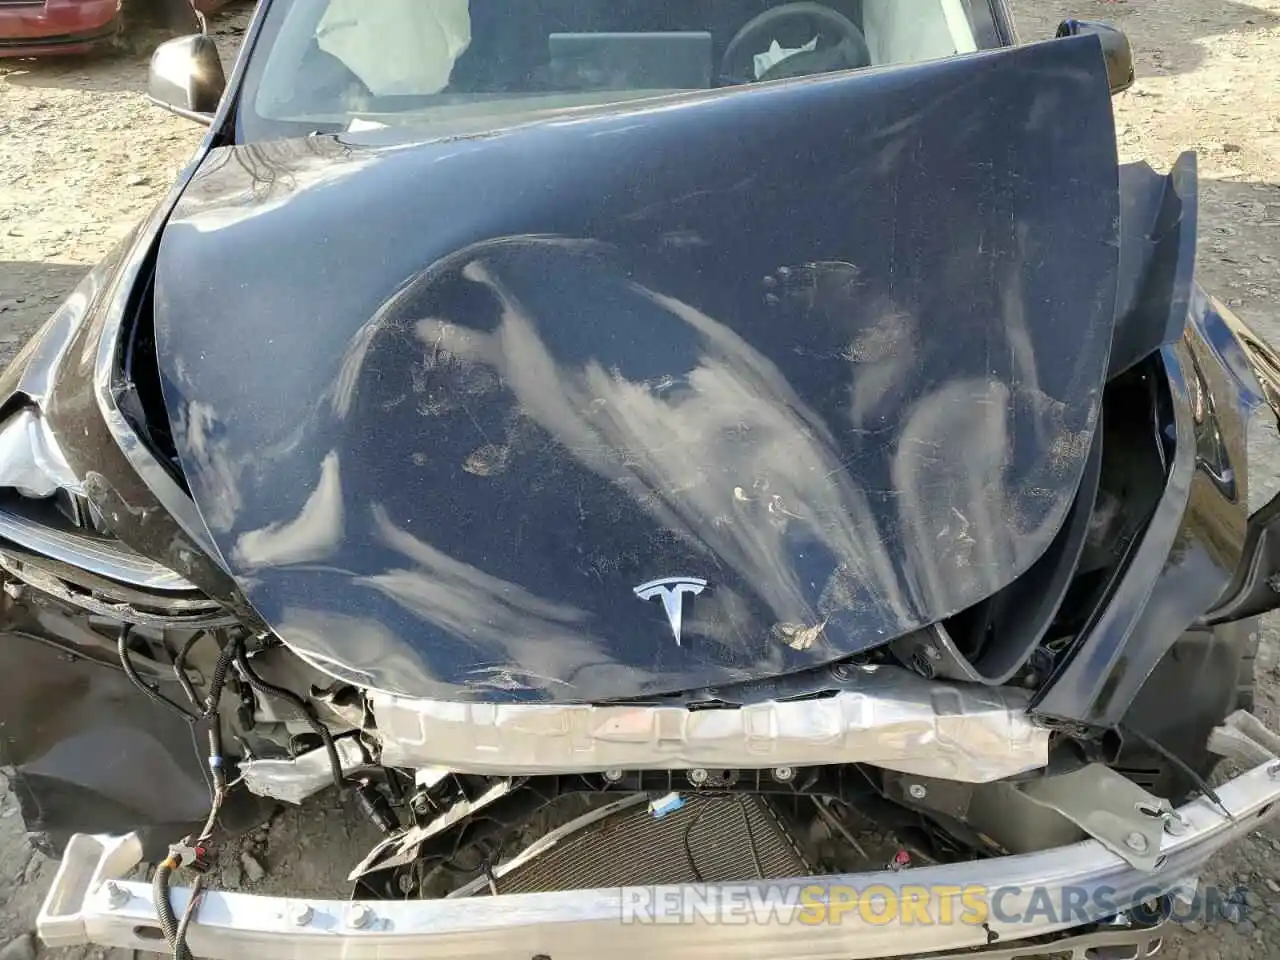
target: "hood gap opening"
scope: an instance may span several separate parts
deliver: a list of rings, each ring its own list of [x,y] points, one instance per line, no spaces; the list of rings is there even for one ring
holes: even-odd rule
[[[148,274],[130,308],[128,325],[123,338],[120,361],[112,387],[118,407],[130,426],[185,494],[190,495],[188,482],[180,463],[161,387],[161,376],[157,353],[154,318],[154,294],[155,274],[154,261],[147,266]]]

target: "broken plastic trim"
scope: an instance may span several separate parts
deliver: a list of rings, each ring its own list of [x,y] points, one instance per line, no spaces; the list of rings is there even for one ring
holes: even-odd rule
[[[0,507],[0,537],[35,553],[141,589],[169,593],[195,592],[197,588],[180,575],[134,550],[121,541],[81,530],[56,527],[26,514],[18,508],[22,505],[10,504]]]
[[[751,769],[858,762],[910,774],[977,783],[999,780],[1047,765],[1048,732],[1025,713],[1030,695],[1017,690],[929,681],[894,666],[841,667],[826,671],[816,686],[812,676],[779,679],[762,698],[736,706],[694,710],[681,706],[558,704],[477,704],[404,698],[381,692],[370,695],[385,765],[403,767],[443,766],[458,772],[501,776],[588,772],[610,769],[685,769],[699,767]],[[830,693],[823,698],[797,699],[817,692]]]
[[[9,555],[13,552],[0,549],[0,570],[17,580],[59,601],[97,615],[128,624],[165,628],[206,628],[234,626],[241,623],[239,616],[228,612],[216,605],[192,607],[181,599],[166,601],[178,608],[171,612],[153,612],[132,604],[101,597],[76,589],[73,585],[59,577],[39,569],[32,563],[24,563]]]

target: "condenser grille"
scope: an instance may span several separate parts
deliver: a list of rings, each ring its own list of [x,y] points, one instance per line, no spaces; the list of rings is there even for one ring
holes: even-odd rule
[[[655,819],[644,804],[619,812],[591,824],[496,880],[497,891],[501,894],[640,885],[723,882],[805,876],[813,873],[791,840],[789,833],[765,799],[748,795],[690,797],[682,808]]]

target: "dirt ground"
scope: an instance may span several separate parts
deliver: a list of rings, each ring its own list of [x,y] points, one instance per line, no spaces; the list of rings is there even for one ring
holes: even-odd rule
[[[1221,0],[1075,0],[1074,5],[1040,7],[1014,0],[1023,39],[1048,38],[1063,15],[1110,20],[1126,29],[1137,53],[1138,83],[1115,101],[1122,158],[1144,160],[1165,170],[1182,150],[1197,152],[1202,179],[1199,278],[1274,343],[1280,344],[1280,0],[1257,0],[1255,6]],[[147,105],[145,43],[135,38],[135,49],[78,60],[0,61],[0,361],[6,360],[66,294],[88,265],[100,258],[162,195],[199,140],[199,128]],[[226,886],[333,896],[344,893],[341,876],[373,840],[368,825],[351,811],[318,805],[286,813],[224,856],[219,881]],[[1190,925],[1165,948],[1171,957],[1246,960],[1280,957],[1280,824],[1273,824],[1219,857],[1204,881],[1249,890],[1243,921]],[[0,960],[38,956],[73,958],[109,956],[101,950],[44,951],[23,936],[30,930],[53,866],[27,849],[15,804],[0,778],[0,946]],[[1259,710],[1274,727],[1280,698],[1280,632],[1271,624],[1262,631]],[[252,7],[243,1],[218,17],[212,27],[226,58],[233,57]]]

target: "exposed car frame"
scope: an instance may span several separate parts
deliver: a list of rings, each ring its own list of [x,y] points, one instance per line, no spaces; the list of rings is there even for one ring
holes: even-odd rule
[[[1123,924],[1060,941],[1045,936],[1114,915],[1114,905],[1138,906],[1184,886],[1218,850],[1257,829],[1280,798],[1280,768],[1274,762],[1252,769],[1219,789],[1225,811],[1203,798],[1178,809],[1177,835],[1166,833],[1160,852],[1165,862],[1156,874],[1134,869],[1093,840],[1043,853],[990,861],[981,872],[966,864],[823,878],[820,883],[840,921],[803,924],[799,891],[815,887],[810,881],[702,886],[693,891],[654,887],[507,896],[486,900],[345,903],[304,898],[271,898],[230,893],[206,893],[200,922],[190,928],[190,945],[195,955],[228,960],[250,953],[265,960],[288,960],[303,953],[318,960],[373,960],[389,956],[465,956],[485,960],[504,960],[514,954],[588,960],[608,941],[611,955],[638,960],[659,955],[706,958],[879,958],[928,955],[1002,958],[1110,945],[1127,947],[1142,959],[1159,950],[1162,922]],[[39,921],[41,936],[50,947],[95,942],[136,949],[154,948],[159,929],[150,886],[124,880],[142,856],[136,838],[82,837],[73,841]],[[848,904],[851,890],[900,899],[912,890],[934,891],[929,922],[870,922]],[[960,889],[978,887],[1005,892],[1000,910],[1029,918],[1017,925],[941,923],[940,916],[962,913]],[[758,903],[791,898],[791,906],[764,920],[752,915],[752,891]],[[1079,911],[1067,917],[1061,909],[1034,915],[1034,900],[1056,904],[1079,903]],[[180,908],[187,902],[180,891],[174,900]],[[954,901],[942,908],[938,896]]]
[[[852,890],[966,886],[1010,890],[1008,905],[1024,904],[1038,891],[1058,900],[1084,892],[1083,913],[1022,923],[932,924],[846,922],[806,925],[785,913],[770,923],[625,922],[629,904],[654,901],[652,889],[633,888],[402,903],[370,899],[347,903],[209,892],[187,934],[193,952],[213,957],[369,956],[598,956],[602,941],[621,956],[718,956],[880,957],[978,950],[994,959],[1030,951],[1126,945],[1142,958],[1155,951],[1162,927],[1136,909],[1152,899],[1166,905],[1215,852],[1270,817],[1280,796],[1280,741],[1242,720],[1219,722],[1241,704],[1214,699],[1234,682],[1253,624],[1220,611],[1258,612],[1257,581],[1265,572],[1266,525],[1233,528],[1232,549],[1259,553],[1242,574],[1224,552],[1206,515],[1234,501],[1224,469],[1245,457],[1233,430],[1277,388],[1274,359],[1264,344],[1243,342],[1238,321],[1191,284],[1189,259],[1194,253],[1194,168],[1184,159],[1168,177],[1132,169],[1129,248],[1143,282],[1173,276],[1186,295],[1172,303],[1144,301],[1144,286],[1122,292],[1109,373],[1170,382],[1151,396],[1153,421],[1175,451],[1151,504],[1157,520],[1135,541],[1075,656],[1024,712],[1021,699],[948,697],[920,695],[903,716],[861,716],[872,739],[892,727],[898,738],[879,760],[886,769],[922,773],[918,745],[950,736],[953,755],[938,751],[929,761],[953,764],[954,780],[981,785],[987,760],[1000,777],[1037,765],[1051,735],[1113,730],[1130,723],[1167,744],[1179,736],[1179,723],[1149,697],[1158,684],[1184,684],[1195,733],[1175,750],[1197,761],[1227,754],[1249,767],[1219,790],[1171,809],[1156,803],[1154,844],[1143,834],[1141,851],[1100,836],[1034,853],[942,866],[820,878],[830,904]],[[143,623],[134,656],[151,691],[181,702],[181,680],[169,675],[165,648],[228,616],[263,628],[240,597],[190,498],[138,434],[114,380],[119,331],[133,323],[163,229],[208,152],[233,141],[236,94],[270,3],[262,3],[218,110],[184,109],[211,125],[201,149],[163,203],[108,264],[82,286],[77,309],[94,318],[90,329],[73,330],[79,318],[64,314],[0,385],[33,398],[59,357],[86,356],[74,403],[55,411],[55,420],[85,429],[71,462],[109,462],[124,491],[164,507],[147,516],[145,557],[178,578],[165,601],[114,598]],[[435,746],[468,705],[376,691],[368,698],[396,741],[387,755],[420,770],[443,758],[451,769],[495,776],[596,770],[607,781],[627,782],[629,771],[681,771],[691,784],[706,777],[717,752],[785,781],[795,765],[828,763],[841,749],[821,736],[831,725],[803,729],[798,701],[741,685],[729,688],[767,722],[801,735],[770,745],[778,752],[753,759],[750,728],[718,729],[710,747],[698,736],[698,712],[683,703],[479,705],[444,755]],[[22,771],[15,787],[33,824],[47,814],[46,846],[64,857],[38,927],[50,946],[94,942],[135,949],[155,948],[166,933],[155,891],[126,878],[204,810],[205,772],[183,742],[189,732],[157,700],[135,697],[114,714],[121,733],[165,768],[167,791],[137,807],[133,768],[93,783],[96,804],[87,803],[74,776],[46,758],[33,731],[16,730],[0,757]],[[96,744],[82,711],[64,692],[82,682],[103,699],[125,701],[133,679],[113,672],[112,655],[70,595],[64,603],[15,589],[3,601],[12,632],[0,676],[25,670],[25,694],[55,703],[81,752]],[[898,660],[938,670],[943,680],[991,683],[940,633],[904,636]],[[319,750],[278,764],[294,765],[262,789],[292,803],[323,787],[328,768]],[[765,886],[706,884],[697,893],[704,905],[734,904]],[[1007,10],[999,2],[988,7],[994,47],[1014,42]],[[354,738],[345,738],[339,766],[358,770],[365,759]],[[263,807],[224,811],[227,827],[260,818]],[[809,716],[831,719],[849,707],[837,694]],[[1001,749],[966,751],[964,732],[991,738]],[[1187,794],[1195,781],[1161,785],[1159,796]],[[786,897],[805,886],[790,879],[766,885]],[[167,905],[181,913],[192,894],[175,888]],[[218,669],[208,656],[190,665],[205,678]],[[653,735],[610,739],[618,727]],[[1219,596],[1226,597],[1205,619],[1196,619]],[[853,740],[861,729],[852,721],[841,731]],[[73,837],[59,832],[70,821],[79,824]],[[49,581],[25,581],[34,594]],[[1018,947],[1028,937],[1056,938]],[[1088,932],[1055,937],[1085,924]]]

